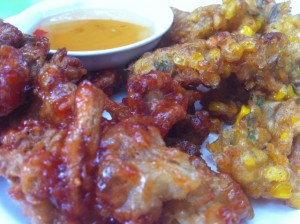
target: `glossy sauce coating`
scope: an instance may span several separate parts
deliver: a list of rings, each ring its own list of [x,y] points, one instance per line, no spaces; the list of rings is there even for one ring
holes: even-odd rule
[[[77,20],[46,24],[42,24],[38,29],[46,31],[46,37],[50,38],[51,49],[57,49],[65,47],[70,51],[84,51],[101,50],[119,47],[131,44],[147,38],[150,34],[150,29],[144,26],[127,22],[114,20],[94,19],[88,20]]]

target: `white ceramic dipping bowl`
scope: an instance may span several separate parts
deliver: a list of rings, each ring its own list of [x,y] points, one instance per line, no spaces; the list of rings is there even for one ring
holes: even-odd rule
[[[40,22],[50,17],[54,19],[57,15],[57,21],[93,19],[110,19],[128,22],[146,26],[150,28],[151,32],[150,36],[140,41],[125,46],[103,50],[87,51],[68,51],[68,55],[77,57],[82,61],[85,68],[91,71],[128,65],[127,64],[131,61],[139,57],[145,52],[150,51],[157,45],[163,34],[165,34],[170,27],[173,21],[173,12],[167,4],[152,4],[148,1],[134,0],[46,0],[32,6],[19,14],[5,19],[4,21],[13,24],[24,33],[31,34],[36,29]],[[56,50],[50,50],[52,55]]]

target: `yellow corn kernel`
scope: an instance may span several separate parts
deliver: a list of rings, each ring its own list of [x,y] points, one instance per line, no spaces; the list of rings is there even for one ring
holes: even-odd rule
[[[278,92],[273,95],[273,100],[277,101],[281,101],[285,99],[287,95],[287,89],[284,85]]]
[[[252,27],[252,30],[253,28],[255,32],[259,30],[262,26],[264,23],[264,17],[263,16],[259,16],[255,21],[255,27]]]
[[[288,85],[287,88],[287,94],[288,98],[292,98],[297,96],[296,95],[292,86],[293,85]]]
[[[300,118],[295,116],[291,116],[291,120],[293,125],[295,125],[300,122]]]
[[[195,69],[200,69],[199,66],[199,64],[205,60],[204,56],[199,52],[195,52],[191,53],[191,56],[192,58],[190,66]]]
[[[288,177],[288,173],[283,167],[279,166],[269,166],[264,169],[264,174],[263,172],[264,178],[265,178],[271,182],[273,181],[278,182],[286,181]]]
[[[236,119],[236,123],[238,124],[242,118],[249,114],[251,111],[249,110],[251,109],[246,106],[244,105],[243,104],[238,115]]]
[[[273,197],[281,199],[287,199],[291,198],[292,194],[292,186],[287,182],[279,182],[281,183],[276,183],[275,185],[271,187],[270,192]]]
[[[238,6],[237,2],[233,1],[224,1],[225,5],[226,3],[225,10],[225,19],[232,19],[237,13]]]
[[[187,62],[186,64],[186,60],[185,57],[183,57],[179,55],[177,55],[177,54],[173,56],[173,61],[176,65],[180,67],[182,66],[182,67],[186,66]]]
[[[247,26],[243,26],[241,30],[240,29],[240,34],[248,36],[253,36],[254,35],[254,31],[250,28],[252,27]]]
[[[288,139],[289,135],[289,132],[285,131],[284,132],[280,134],[280,140],[284,141]]]
[[[243,160],[244,164],[247,168],[250,168],[255,167],[256,163],[256,161],[254,157],[248,154],[247,154],[243,156]]]
[[[215,61],[219,60],[220,56],[221,56],[221,52],[220,49],[216,48],[215,49],[211,49],[208,53],[211,59]]]
[[[204,61],[205,59],[203,55],[199,52],[193,52],[191,55],[194,61],[198,62],[196,63]]]
[[[243,41],[241,44],[242,48],[243,46],[244,51],[249,52],[255,52],[257,49],[255,43],[255,42],[248,40],[250,41]]]

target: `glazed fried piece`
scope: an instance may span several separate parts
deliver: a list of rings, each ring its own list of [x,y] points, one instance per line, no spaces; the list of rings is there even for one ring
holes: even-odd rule
[[[133,113],[134,114],[146,116],[150,116],[154,118],[154,125],[158,127],[161,131],[161,132],[164,137],[171,127],[178,121],[185,118],[187,112],[188,99],[185,91],[180,85],[177,81],[173,80],[170,76],[162,72],[157,71],[155,72],[151,72],[147,74],[138,76],[132,76],[128,81],[127,85],[128,97],[127,102]]]
[[[176,221],[182,223],[190,223],[192,217],[200,223],[209,223],[213,220],[218,223],[237,223],[252,217],[252,209],[248,200],[239,187],[226,175],[212,173],[203,160],[192,157],[175,148],[166,147],[157,128],[132,120],[124,120],[110,129],[104,134],[100,146],[102,152],[100,157],[97,184],[97,200],[102,216],[113,216],[121,223],[172,223]],[[178,211],[177,208],[182,208],[182,203],[191,205],[193,209],[188,208]],[[183,210],[186,216],[181,215]],[[211,178],[215,180],[210,182]]]
[[[222,132],[218,140],[208,146],[220,171],[231,175],[245,190],[248,195],[255,198],[259,197],[276,199],[283,201],[292,207],[300,208],[299,161],[298,157],[299,151],[300,115],[299,99],[295,98],[284,101],[266,101],[260,94],[251,101],[250,107],[243,106],[233,127]]]
[[[4,116],[7,115],[19,106],[23,102],[24,98],[24,94],[29,84],[30,78],[30,74],[29,69],[25,62],[22,54],[19,50],[7,45],[1,45],[0,48],[0,116]]]
[[[95,204],[93,194],[95,186],[94,181],[94,162],[100,141],[100,135],[101,131],[100,122],[103,110],[104,100],[103,93],[97,88],[87,81],[83,81],[78,86],[75,92],[74,111],[68,115],[72,118],[70,123],[58,126],[39,120],[26,120],[15,130],[9,130],[1,135],[0,158],[0,173],[6,177],[13,185],[10,192],[14,198],[20,201],[23,206],[25,214],[31,218],[32,223],[95,223],[95,221],[102,224],[102,218],[93,213]]]
[[[286,81],[281,79],[280,74],[281,65],[277,63],[281,55],[281,50],[286,47],[287,41],[284,35],[279,33],[270,33],[262,35],[247,36],[225,32],[220,32],[206,40],[200,40],[189,43],[158,49],[152,53],[147,53],[129,67],[130,72],[130,76],[146,74],[151,71],[163,71],[172,77],[184,87],[195,86],[202,84],[211,88],[216,88],[220,83],[222,78],[226,78],[232,73],[236,76],[238,80],[244,84],[247,90],[257,89],[268,92],[277,92]]]
[[[254,0],[250,1],[240,0],[223,0],[223,5],[210,5],[198,8],[191,12],[186,12],[173,8],[174,16],[174,22],[168,34],[170,40],[169,44],[184,43],[200,39],[206,39],[220,31],[238,32],[245,33],[250,30],[254,33],[258,31],[263,24],[265,16],[264,10],[268,7],[273,4],[273,1],[264,0],[262,1]]]
[[[65,123],[72,118],[68,115],[73,113],[74,110],[75,94],[77,87],[75,83],[71,82],[74,78],[74,82],[75,81],[80,78],[85,74],[86,74],[86,70],[82,68],[82,64],[79,59],[67,56],[67,52],[64,48],[56,52],[53,56],[50,61],[44,64],[36,78],[34,92],[38,97],[41,101],[41,108],[39,113],[41,117],[53,123],[59,124],[60,123]]]
[[[20,49],[23,55],[24,59],[28,65],[30,69],[30,73],[32,78],[36,76],[40,69],[42,67],[46,60],[48,53],[50,49],[50,44],[47,38],[43,37],[30,36],[30,35],[23,34],[22,46]]]
[[[0,19],[0,45],[8,45],[13,47],[18,48],[21,46],[23,39],[23,35],[21,31],[17,28],[8,23],[2,22],[4,21]]]
[[[282,78],[288,80],[293,86],[295,90],[298,95],[300,94],[300,79],[299,75],[300,67],[300,50],[299,52],[300,44],[300,39],[299,35],[300,31],[300,15],[292,15],[291,12],[290,2],[285,2],[283,3],[279,3],[270,9],[270,13],[267,19],[267,22],[264,28],[264,32],[281,32],[285,34],[288,38],[289,42],[283,53],[280,61],[283,65],[284,69],[281,73]]]
[[[37,38],[25,35],[15,27],[0,20],[0,116],[6,116],[23,103],[25,99],[31,83],[32,77],[35,76],[45,60],[49,50],[49,41],[45,38]]]

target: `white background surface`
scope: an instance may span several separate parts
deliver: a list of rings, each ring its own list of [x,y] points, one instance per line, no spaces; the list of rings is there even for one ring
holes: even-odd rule
[[[300,224],[300,210],[293,209],[281,203],[268,200],[252,200],[253,205],[255,214],[254,219],[249,221],[247,224]],[[9,197],[8,193],[9,185],[4,178],[0,177],[0,224],[29,224],[29,219],[23,217],[21,209],[18,203],[14,201]],[[173,6],[174,6],[183,10],[192,10],[198,6],[212,4],[217,3],[221,3],[221,0],[166,0],[167,1],[159,0],[152,0],[153,4],[157,4],[159,6],[160,1],[165,3],[169,2]],[[292,0],[292,5],[293,13],[300,13],[300,0]],[[204,153],[205,159],[210,160],[208,153]]]

